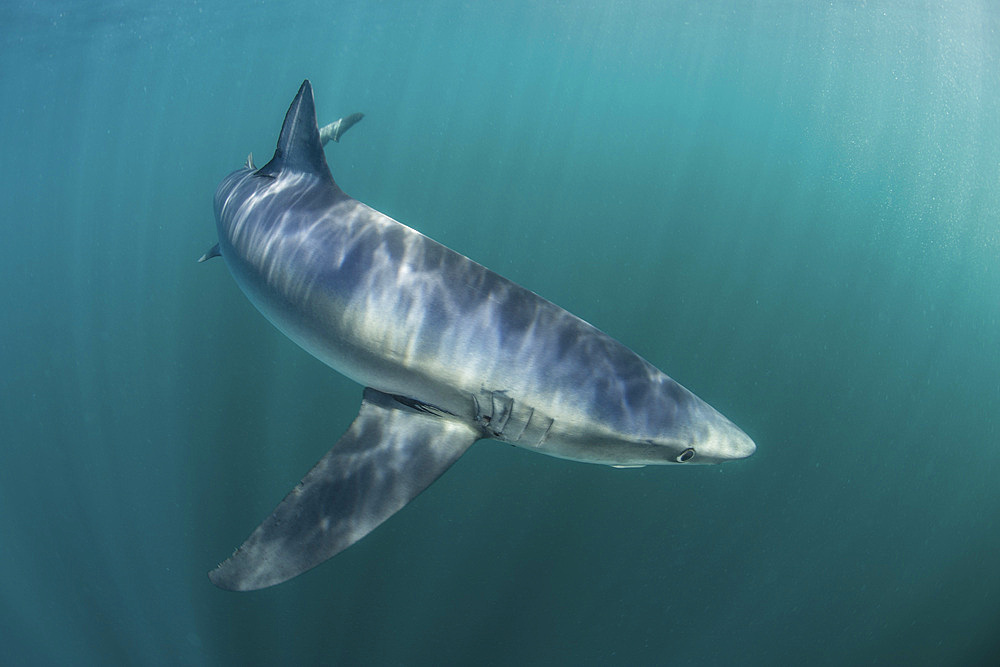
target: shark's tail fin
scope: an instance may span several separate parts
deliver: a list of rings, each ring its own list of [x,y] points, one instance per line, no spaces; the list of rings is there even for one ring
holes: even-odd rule
[[[319,129],[321,144],[325,146],[329,141],[339,142],[340,137],[349,129],[358,122],[364,118],[364,113],[357,112],[345,117],[339,119]]]

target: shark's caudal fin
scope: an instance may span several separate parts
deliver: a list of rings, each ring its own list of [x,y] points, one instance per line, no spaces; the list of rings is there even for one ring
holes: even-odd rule
[[[283,582],[319,564],[356,542],[409,502],[447,470],[483,433],[472,423],[415,409],[368,387],[359,413],[352,426],[231,557],[209,573],[210,580],[221,588],[240,591],[260,589]]]
[[[264,176],[278,177],[283,171],[302,172],[314,174],[334,182],[326,161],[317,123],[313,93],[309,80],[305,80],[287,111],[273,158],[255,173]]]
[[[330,141],[339,142],[340,137],[349,129],[364,118],[364,113],[356,112],[335,121],[319,129],[321,143],[324,147]]]

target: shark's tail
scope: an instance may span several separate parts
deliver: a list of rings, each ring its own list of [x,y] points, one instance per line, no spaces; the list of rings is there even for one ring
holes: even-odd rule
[[[358,112],[339,119],[330,124],[320,128],[320,138],[321,142],[324,146],[330,141],[339,142],[340,137],[350,128],[358,122],[364,117],[363,113]]]

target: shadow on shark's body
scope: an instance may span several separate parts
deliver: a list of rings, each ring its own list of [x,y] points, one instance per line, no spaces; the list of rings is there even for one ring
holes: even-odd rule
[[[214,197],[219,243],[201,259],[221,254],[239,286],[263,315],[308,352],[366,387],[359,414],[345,434],[234,554],[208,575],[218,587],[247,591],[278,584],[315,566],[354,543],[418,495],[480,438],[495,439],[561,458],[625,467],[677,463],[714,463],[747,457],[756,449],[750,438],[714,409],[614,339],[548,301],[344,194],[333,180],[321,147],[361,119],[359,113],[318,130],[310,82],[304,81],[287,113],[273,159],[259,170],[251,162],[222,181]]]

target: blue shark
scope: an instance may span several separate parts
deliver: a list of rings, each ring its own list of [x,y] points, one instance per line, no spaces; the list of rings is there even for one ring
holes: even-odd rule
[[[219,241],[202,259],[220,255],[243,293],[270,322],[309,353],[364,387],[359,413],[345,434],[229,558],[208,574],[214,585],[231,590],[255,590],[280,583],[316,566],[356,542],[425,490],[478,440],[491,439],[563,459],[624,467],[669,464],[715,463],[748,457],[756,450],[752,440],[728,419],[621,343],[545,299],[345,194],[334,181],[322,147],[360,119],[359,113],[319,130],[311,84],[304,81],[286,114],[273,159],[258,169],[251,160],[221,182],[213,200]]]

